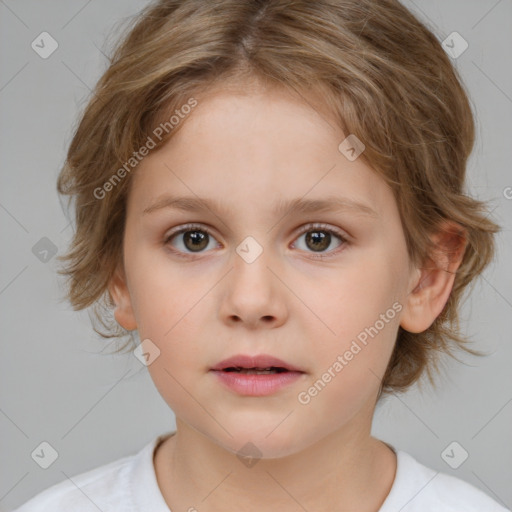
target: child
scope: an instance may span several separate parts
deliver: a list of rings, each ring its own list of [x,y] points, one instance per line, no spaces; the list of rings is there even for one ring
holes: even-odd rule
[[[464,195],[465,167],[474,142],[474,122],[466,93],[450,60],[436,37],[396,0],[162,0],[149,5],[114,54],[112,64],[100,80],[74,136],[58,184],[59,192],[76,199],[76,231],[65,271],[70,280],[69,298],[77,310],[93,305],[107,328],[105,309],[111,307],[120,329],[101,333],[106,337],[137,334],[142,342],[129,348],[146,364],[157,389],[176,415],[176,431],[161,435],[135,454],[59,483],[28,501],[18,512],[75,511],[323,511],[393,512],[404,511],[506,511],[504,507],[471,484],[423,466],[412,456],[370,435],[374,407],[383,396],[410,388],[425,373],[432,383],[438,353],[450,353],[450,342],[474,355],[456,329],[461,294],[493,258],[495,225],[486,214],[484,204]]]

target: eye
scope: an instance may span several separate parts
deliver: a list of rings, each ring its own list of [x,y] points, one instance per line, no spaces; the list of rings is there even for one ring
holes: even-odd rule
[[[212,234],[210,230],[200,225],[190,224],[182,227],[166,236],[164,244],[171,246],[171,250],[180,256],[187,257],[194,253],[198,254],[219,246]],[[335,249],[348,243],[347,239],[337,230],[329,227],[323,224],[310,224],[303,228],[297,240],[300,240],[303,235],[306,235],[305,240],[306,249],[299,247],[299,249],[314,253],[313,258],[323,259],[336,255],[339,251],[334,250],[328,251],[327,255],[322,254],[333,244],[333,236],[340,241]],[[297,241],[291,246],[295,248]]]
[[[209,247],[211,248],[217,246],[213,241],[214,239],[210,231],[199,225],[187,225],[168,235],[165,240],[165,245],[170,245],[173,247],[173,251],[179,254],[183,253],[187,254],[204,252],[205,249]],[[178,240],[174,245],[170,242],[174,239]]]
[[[335,249],[347,243],[346,238],[337,230],[329,227],[323,224],[317,224],[305,226],[298,238],[299,241],[303,235],[306,235],[304,241],[305,241],[306,249],[310,249],[316,254],[312,257],[321,259],[330,257],[340,252],[335,250],[328,251],[328,255],[323,254],[328,247],[333,243],[333,234],[340,242]],[[296,243],[292,245],[295,247]]]

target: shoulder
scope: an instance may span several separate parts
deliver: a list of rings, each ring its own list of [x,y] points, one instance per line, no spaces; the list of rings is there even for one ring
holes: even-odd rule
[[[379,512],[395,512],[399,510],[403,512],[420,512],[434,510],[438,512],[480,512],[484,510],[488,512],[511,512],[481,490],[465,481],[450,475],[426,467],[409,454],[398,450],[397,455],[397,473],[391,490]]]
[[[479,512],[483,510],[487,512],[509,512],[507,509],[481,490],[465,481],[455,477],[443,473],[437,472],[432,480],[432,489],[427,493],[427,497],[432,503],[444,508],[437,510],[445,510],[448,512]]]
[[[135,456],[132,455],[74,476],[52,486],[36,495],[12,512],[62,512],[66,511],[85,512],[112,511],[114,503],[117,510],[130,511],[126,494],[129,488],[128,479],[130,468],[133,463]]]

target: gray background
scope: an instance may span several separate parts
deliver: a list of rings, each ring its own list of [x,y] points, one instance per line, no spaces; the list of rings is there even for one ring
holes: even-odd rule
[[[146,370],[133,355],[107,355],[115,346],[99,338],[91,328],[87,312],[74,313],[63,297],[62,279],[57,276],[55,256],[45,263],[36,257],[31,249],[45,236],[63,253],[71,238],[72,228],[57,196],[55,182],[79,114],[94,84],[107,67],[106,53],[113,29],[145,5],[143,0],[116,1],[0,0],[0,144],[1,164],[0,221],[3,248],[0,275],[1,366],[0,407],[0,510],[10,510],[40,491],[64,479],[135,452],[155,436],[174,428],[174,415],[157,392]],[[512,508],[512,447],[510,441],[512,421],[512,375],[510,371],[512,316],[511,228],[512,221],[511,124],[512,118],[512,69],[510,58],[512,43],[512,0],[440,0],[419,2],[404,2],[443,40],[455,30],[469,42],[469,49],[454,61],[469,91],[477,116],[478,141],[469,166],[469,188],[476,197],[491,201],[491,210],[504,231],[497,236],[499,257],[480,280],[463,308],[463,329],[471,336],[475,348],[491,352],[485,359],[461,355],[462,365],[447,358],[439,392],[414,388],[404,395],[393,395],[376,409],[373,434],[412,454],[424,464],[472,483],[506,506]],[[48,441],[60,456],[46,471],[36,464],[30,454],[42,441]],[[470,457],[457,469],[450,469],[440,454],[454,440],[468,451]],[[42,59],[30,45],[43,30],[49,32],[60,46],[48,59]]]

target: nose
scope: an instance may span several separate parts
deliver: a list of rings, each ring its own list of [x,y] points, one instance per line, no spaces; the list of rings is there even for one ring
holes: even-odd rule
[[[277,276],[279,272],[264,250],[256,260],[249,263],[235,253],[233,263],[233,267],[227,278],[220,305],[219,314],[223,322],[232,326],[238,323],[252,330],[259,328],[274,328],[283,324],[286,320],[288,313],[286,302],[286,288]]]

